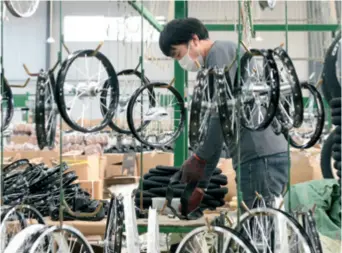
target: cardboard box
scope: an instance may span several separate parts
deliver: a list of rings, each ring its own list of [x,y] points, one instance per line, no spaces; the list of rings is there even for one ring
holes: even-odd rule
[[[32,141],[32,137],[28,135],[13,135],[9,138],[10,142],[15,142],[13,143],[18,144],[31,143]]]
[[[79,180],[80,185],[82,189],[86,190],[91,195],[93,199],[102,200],[103,198],[103,181],[101,180]]]
[[[40,150],[36,151],[5,151],[4,154],[4,158],[6,158],[7,162],[11,163],[17,160],[21,159],[25,159],[38,161],[39,160],[43,163],[47,165],[48,167],[52,167],[56,164],[53,163],[54,160],[59,160],[59,152],[57,151]]]
[[[86,155],[63,155],[63,156],[62,160],[68,164],[69,168],[67,171],[75,171],[76,175],[77,175],[79,180],[99,180],[101,179],[100,170],[100,156],[98,155],[84,156]],[[55,162],[59,163],[59,159]]]
[[[137,164],[137,161],[135,153],[131,152],[133,153],[119,154],[104,154],[101,159],[101,163],[100,167],[104,169],[104,178],[123,177],[138,177],[139,175]]]
[[[93,120],[87,119],[80,119],[76,122],[79,124],[85,127],[93,127],[100,124],[103,120],[104,119],[91,119]],[[62,125],[63,131],[72,130],[73,130],[63,119]],[[102,131],[112,131],[112,129],[108,126],[106,126]]]
[[[150,169],[154,168],[158,165],[169,166],[173,166],[174,164],[174,155],[173,153],[152,151],[153,152],[144,152],[143,155],[143,159],[142,164],[143,174],[147,174]],[[141,166],[141,154],[137,153],[138,173],[140,176]]]
[[[291,185],[308,181],[314,180],[318,180],[323,178],[321,171],[320,164],[320,149],[312,148],[308,150],[301,150],[291,149],[291,172],[290,174],[291,178]],[[233,168],[231,159],[220,159],[218,166],[218,168],[222,169],[222,174],[226,175],[228,179],[228,192],[224,199],[229,202],[233,196],[236,196],[236,184],[235,180],[236,174]]]

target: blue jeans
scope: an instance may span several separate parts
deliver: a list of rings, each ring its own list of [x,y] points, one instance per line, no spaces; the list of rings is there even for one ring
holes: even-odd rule
[[[275,197],[281,196],[288,182],[288,170],[289,164],[288,153],[286,152],[251,160],[240,165],[240,172],[241,178],[240,183],[241,187],[242,197],[244,201],[249,208],[251,209],[256,196],[255,191],[262,195],[267,205],[271,205]],[[236,183],[238,178],[235,178]]]

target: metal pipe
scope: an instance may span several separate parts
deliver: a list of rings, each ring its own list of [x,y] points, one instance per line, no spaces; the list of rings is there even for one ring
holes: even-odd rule
[[[47,1],[46,12],[47,13],[46,18],[47,19],[46,26],[46,37],[50,36],[51,30],[51,22],[50,17],[51,19],[50,7],[53,3],[50,2],[52,1]],[[50,67],[51,55],[51,47],[50,43],[46,43],[46,53],[45,68],[47,71]]]

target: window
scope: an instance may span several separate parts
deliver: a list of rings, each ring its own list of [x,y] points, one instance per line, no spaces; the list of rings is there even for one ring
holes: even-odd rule
[[[66,16],[64,19],[64,40],[69,41],[90,42],[107,40],[112,41],[118,41],[141,42],[141,32],[143,28],[143,41],[157,42],[159,38],[159,32],[154,29],[146,20],[142,20],[141,16],[121,17],[88,16]],[[165,24],[165,17],[155,17],[161,24]]]

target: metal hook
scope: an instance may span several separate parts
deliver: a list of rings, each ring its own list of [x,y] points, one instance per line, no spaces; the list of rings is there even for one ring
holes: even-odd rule
[[[71,54],[70,51],[64,42],[62,44],[64,48],[68,54]]]
[[[141,61],[139,61],[134,71],[137,71],[141,64]]]
[[[228,212],[225,216],[226,220],[231,228],[232,227],[233,227],[234,222],[233,221],[228,214]]]
[[[25,88],[28,84],[30,82],[30,78],[27,78],[24,84],[22,85],[10,85],[6,78],[4,78],[5,82],[7,82],[8,86],[12,87],[13,88]]]
[[[104,43],[104,41],[101,41],[98,45],[95,50],[91,55],[91,56],[95,56],[103,45]]]
[[[243,200],[241,203],[241,206],[246,212],[251,213],[249,208],[247,206]]]
[[[241,40],[240,42],[241,44],[244,48],[246,52],[251,53],[250,51],[243,41]]]
[[[32,77],[40,76],[39,75],[39,73],[31,73],[26,65],[27,64],[23,64],[23,67],[25,71],[27,74],[28,75]]]
[[[175,81],[175,77],[174,77],[169,84],[168,87],[172,86]]]
[[[175,81],[175,76],[170,82],[168,85],[162,86],[162,88],[168,88],[172,86]]]
[[[210,222],[209,223],[209,218],[207,217],[205,217],[206,226],[208,227],[208,232],[212,232],[212,228]]]
[[[284,47],[285,43],[283,42],[282,42],[279,47]]]
[[[258,199],[261,200],[263,198],[262,195],[260,195],[256,190],[255,193]]]
[[[50,71],[50,72],[54,72],[57,67],[60,63],[60,60],[58,60]]]
[[[283,198],[279,205],[278,209],[281,209],[284,203],[284,199]]]
[[[319,88],[323,83],[323,79],[319,79],[321,80],[318,80],[315,86],[317,88]]]

